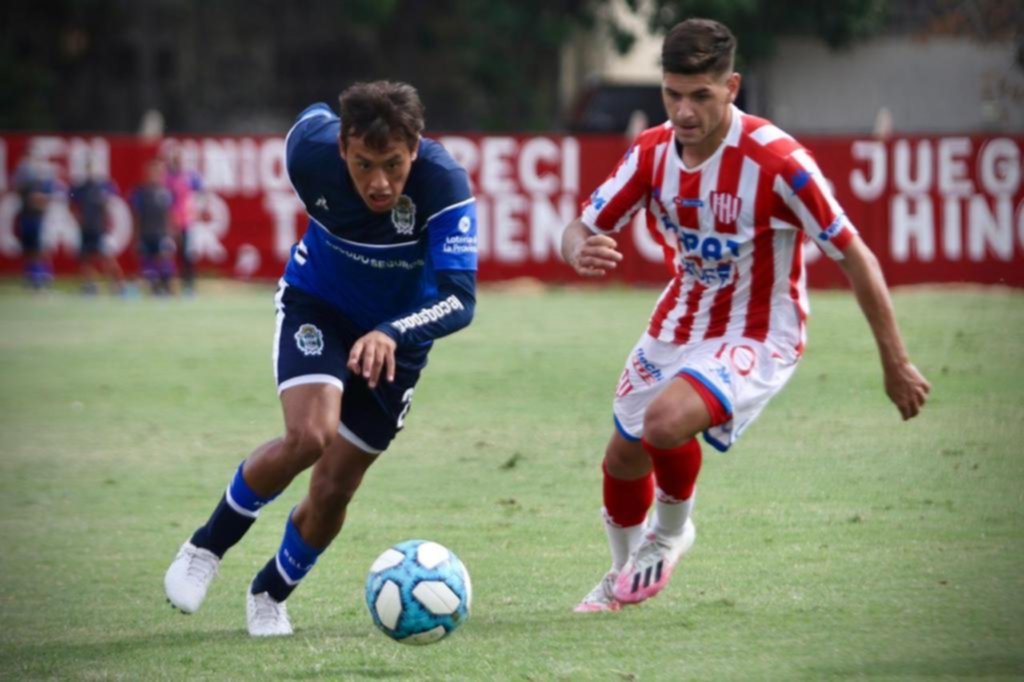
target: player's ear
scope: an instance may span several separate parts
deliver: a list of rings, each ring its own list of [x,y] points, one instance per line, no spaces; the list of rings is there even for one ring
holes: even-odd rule
[[[411,149],[411,161],[415,161],[417,159],[418,155],[419,148],[421,143],[422,137],[418,135],[415,146]]]
[[[730,104],[734,102],[738,95],[740,88],[742,78],[740,73],[734,71],[727,79],[726,84],[729,91],[729,100]]]
[[[339,131],[338,138],[338,142],[339,154],[342,159],[345,160],[346,156],[345,141],[341,133]]]

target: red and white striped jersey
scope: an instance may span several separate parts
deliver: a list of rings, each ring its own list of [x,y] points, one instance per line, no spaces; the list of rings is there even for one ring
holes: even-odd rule
[[[808,311],[802,245],[805,234],[833,259],[839,259],[856,232],[834,197],[827,182],[810,153],[793,138],[765,119],[750,116],[733,106],[731,128],[715,153],[696,168],[685,168],[675,144],[670,122],[642,132],[621,162],[583,206],[582,220],[594,233],[613,233],[625,228],[639,209],[647,209],[647,227],[663,249],[674,275],[660,297],[647,327],[650,335],[660,340],[678,344],[730,335],[771,342],[802,352],[805,340],[805,321]]]

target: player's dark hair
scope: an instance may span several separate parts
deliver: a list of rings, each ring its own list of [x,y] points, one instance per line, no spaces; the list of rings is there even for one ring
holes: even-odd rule
[[[706,74],[720,75],[733,70],[736,46],[736,40],[728,27],[714,20],[698,18],[692,18],[675,25],[668,33],[663,43],[661,60],[664,72],[689,75]]]
[[[420,134],[424,128],[424,107],[415,88],[405,83],[386,81],[359,82],[344,90],[339,97],[342,141],[347,145],[350,136],[361,137],[366,145],[376,151],[384,151],[396,136],[405,141],[411,150],[416,150]]]

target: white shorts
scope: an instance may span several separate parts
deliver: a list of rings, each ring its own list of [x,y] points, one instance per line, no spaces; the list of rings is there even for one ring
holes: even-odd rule
[[[613,405],[616,428],[626,440],[637,441],[642,437],[644,417],[647,407],[677,375],[684,374],[698,381],[718,399],[729,416],[726,422],[711,427],[704,432],[704,438],[711,445],[724,453],[756,418],[774,395],[786,384],[795,371],[799,358],[795,351],[781,349],[743,337],[723,337],[680,345],[658,341],[645,332],[628,356],[617,389]]]

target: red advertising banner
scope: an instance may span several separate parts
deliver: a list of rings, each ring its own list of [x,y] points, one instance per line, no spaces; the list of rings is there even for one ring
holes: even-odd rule
[[[1024,288],[1024,136],[906,136],[885,140],[850,137],[802,138],[834,186],[836,196],[881,262],[891,285],[943,282],[998,283]],[[284,171],[283,136],[220,136],[169,138],[155,144],[118,136],[54,134],[4,134],[0,136],[0,262],[0,272],[12,274],[20,271],[20,248],[14,228],[21,201],[11,182],[17,164],[29,154],[48,169],[58,183],[44,215],[43,241],[51,253],[57,273],[74,273],[80,233],[65,190],[84,176],[90,160],[119,186],[122,195],[109,203],[107,245],[129,273],[137,271],[131,213],[125,197],[141,182],[147,160],[176,144],[183,152],[185,165],[199,171],[205,183],[191,237],[200,272],[243,278],[278,278],[291,248],[305,230],[305,215]],[[578,215],[580,205],[628,149],[626,140],[617,136],[518,135],[447,135],[437,137],[470,172],[478,199],[481,281],[528,277],[559,283],[578,279],[558,258],[561,228]],[[644,228],[634,228],[618,237],[627,259],[614,277],[632,283],[663,284],[667,278],[660,251]],[[842,271],[808,247],[808,276],[813,287],[842,285]]]

